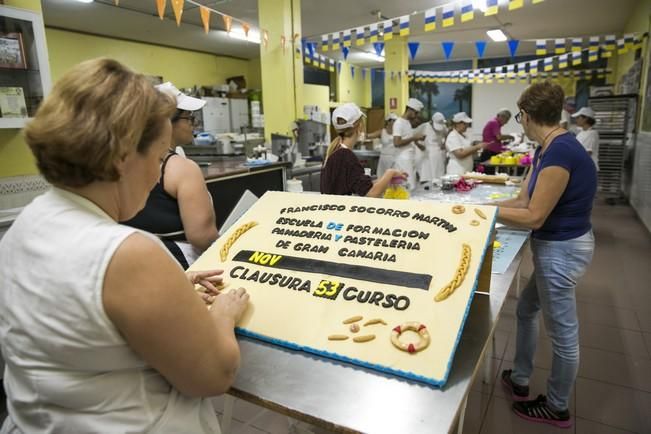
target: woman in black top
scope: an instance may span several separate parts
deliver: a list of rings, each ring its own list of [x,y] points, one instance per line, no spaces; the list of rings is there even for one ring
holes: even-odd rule
[[[333,111],[332,122],[339,135],[329,144],[321,174],[320,190],[322,194],[350,195],[355,194],[359,196],[381,197],[393,177],[405,178],[407,174],[395,169],[388,169],[381,178],[373,182],[370,177],[364,174],[364,170],[351,149],[358,140],[364,129],[363,114],[356,104],[348,103],[340,106]]]
[[[150,232],[158,236],[174,256],[185,269],[197,259],[199,255],[217,239],[218,233],[212,199],[207,189],[203,175],[199,167],[194,161],[187,159],[171,150],[162,163],[160,180],[151,192],[144,209],[132,219],[123,223]],[[176,98],[177,109],[172,119],[172,147],[191,143],[193,139],[192,132],[194,118],[191,113],[205,105],[205,101],[185,95],[169,82],[156,87],[161,91],[169,93]]]

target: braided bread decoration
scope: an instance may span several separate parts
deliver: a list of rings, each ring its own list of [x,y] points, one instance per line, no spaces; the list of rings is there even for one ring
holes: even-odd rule
[[[252,221],[242,225],[236,229],[234,233],[230,236],[226,242],[222,247],[220,251],[220,257],[222,262],[225,262],[227,260],[229,251],[232,246],[237,240],[237,239],[247,231],[259,223]]]
[[[467,244],[462,244],[462,253],[461,260],[454,277],[445,287],[441,289],[435,297],[434,300],[438,302],[445,300],[461,285],[468,271],[471,258],[471,247]]]

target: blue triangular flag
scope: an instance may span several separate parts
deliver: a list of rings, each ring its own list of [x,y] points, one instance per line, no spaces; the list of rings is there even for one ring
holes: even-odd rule
[[[484,54],[487,43],[486,41],[476,41],[475,43],[477,54],[478,52],[478,57],[481,58],[485,55]]]
[[[384,46],[385,44],[381,42],[375,42],[377,43],[373,43],[373,45],[377,55],[380,56],[381,56],[384,49]]]
[[[310,57],[314,58],[314,54],[316,50],[316,43],[310,42],[309,41],[307,45]]]
[[[446,60],[448,60],[451,56],[455,44],[456,43],[451,41],[447,41],[445,42],[441,42],[442,46]]]
[[[519,44],[520,41],[518,40],[509,40],[508,43],[511,57],[514,57],[517,51]]]
[[[342,49],[344,60],[346,60],[348,56],[350,50],[349,48],[344,46]]]
[[[409,42],[408,45],[412,61],[415,59],[417,51],[418,51],[420,44],[419,42]]]
[[[354,78],[355,74],[355,68],[354,66],[350,66],[350,69],[352,78]]]
[[[337,71],[339,75],[341,72],[342,64],[341,62],[337,62]]]

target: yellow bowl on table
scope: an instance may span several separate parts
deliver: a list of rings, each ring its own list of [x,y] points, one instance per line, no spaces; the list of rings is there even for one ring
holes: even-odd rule
[[[515,157],[511,156],[507,156],[509,157],[504,158],[502,162],[502,164],[507,165],[513,165],[517,164]]]
[[[495,155],[490,157],[490,164],[492,164],[497,165],[502,164],[502,159],[499,155]]]

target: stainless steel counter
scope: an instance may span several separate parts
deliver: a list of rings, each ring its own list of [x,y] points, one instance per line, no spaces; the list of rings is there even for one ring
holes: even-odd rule
[[[471,307],[448,381],[444,388],[440,389],[340,362],[282,348],[241,337],[242,367],[229,394],[329,430],[371,433],[447,433],[453,430],[464,411],[471,384],[478,373],[483,359],[491,360],[492,337],[510,285],[517,281],[525,243],[505,274],[492,274],[490,294],[476,293]]]

